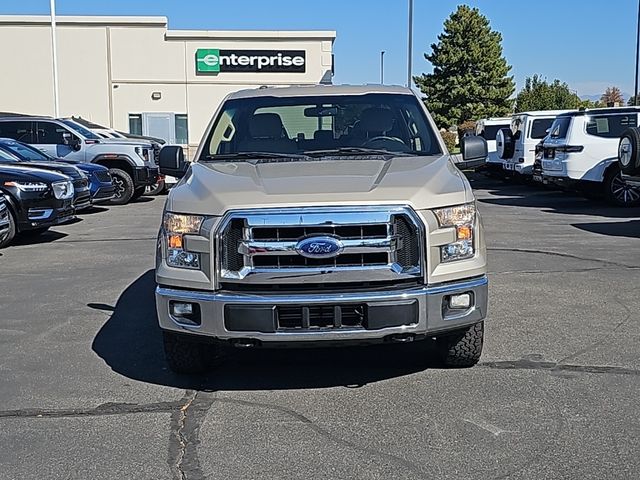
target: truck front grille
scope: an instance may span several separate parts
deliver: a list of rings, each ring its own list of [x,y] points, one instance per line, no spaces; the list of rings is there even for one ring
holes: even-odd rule
[[[305,329],[324,328],[362,327],[365,320],[366,312],[366,305],[313,305],[309,306],[277,306],[277,321],[279,330]]]
[[[263,286],[338,283],[384,282],[415,280],[423,275],[423,230],[421,222],[412,210],[407,207],[387,207],[336,208],[268,209],[231,213],[226,219],[217,235],[217,251],[221,252],[218,265],[218,280],[227,288],[259,283]],[[302,240],[318,236],[335,238],[343,248],[339,253],[328,258],[311,258],[301,254],[298,243]]]

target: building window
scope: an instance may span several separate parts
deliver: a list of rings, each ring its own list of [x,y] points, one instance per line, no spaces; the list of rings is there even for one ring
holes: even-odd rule
[[[142,135],[142,114],[129,114],[129,133],[135,135]]]
[[[175,114],[175,142],[179,144],[188,145],[188,116],[185,114]]]

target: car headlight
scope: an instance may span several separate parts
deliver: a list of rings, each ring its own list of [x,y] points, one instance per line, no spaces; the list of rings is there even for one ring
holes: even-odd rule
[[[135,147],[135,151],[138,155],[143,161],[148,162],[149,160],[149,150],[145,148],[141,147]]]
[[[188,234],[197,235],[200,233],[200,229],[204,220],[204,216],[178,214],[165,212],[163,219],[163,227],[167,249],[167,264],[172,267],[194,269],[200,269],[200,254],[187,251],[185,247],[184,235]]]
[[[61,181],[52,183],[52,188],[56,199],[60,199],[62,200],[72,198],[74,194],[74,188],[72,182],[68,181]]]
[[[6,187],[13,187],[17,188],[22,191],[29,192],[40,192],[47,191],[49,187],[46,183],[40,182],[26,182],[8,181],[3,184]]]
[[[456,234],[456,241],[440,247],[442,262],[449,262],[471,258],[475,255],[474,240],[474,231],[476,220],[476,207],[474,203],[460,205],[432,210],[439,221],[439,226],[444,228],[451,227],[455,228]]]

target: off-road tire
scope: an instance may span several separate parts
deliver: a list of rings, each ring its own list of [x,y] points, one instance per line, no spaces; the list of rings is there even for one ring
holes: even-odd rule
[[[446,367],[471,367],[477,364],[481,356],[483,345],[484,323],[480,322],[473,325],[462,330],[446,334],[441,337],[436,337],[436,346],[441,364]]]
[[[617,165],[614,164],[614,166],[608,169],[605,175],[603,187],[603,191],[606,201],[612,205],[622,207],[634,207],[640,205],[640,187],[633,187],[629,185],[623,186],[624,182],[621,176],[621,172]],[[626,193],[619,190],[622,189],[626,189]]]
[[[133,179],[126,171],[116,168],[110,168],[109,171],[113,182],[116,187],[116,193],[118,196],[110,200],[108,204],[115,205],[124,205],[130,202],[135,192]]]
[[[166,186],[164,180],[159,180],[156,184],[145,187],[145,191],[144,195],[147,196],[155,196],[163,194],[165,192]]]
[[[634,176],[640,175],[640,129],[633,127],[625,130],[621,136],[619,146],[618,153],[620,167],[623,173],[627,175]],[[627,145],[629,150],[626,155],[622,155],[622,146],[624,142]]]
[[[146,187],[138,187],[134,189],[134,192],[131,198],[131,202],[140,198],[144,195],[146,191]]]
[[[184,335],[179,334],[167,331],[163,331],[163,341],[165,357],[169,367],[173,372],[181,374],[193,374],[206,372],[211,370],[214,356],[215,346],[191,340]]]
[[[0,234],[0,248],[3,248],[9,245],[13,240],[16,234],[16,223],[14,215],[11,210],[7,207],[9,223],[9,227],[7,231],[4,236]]]

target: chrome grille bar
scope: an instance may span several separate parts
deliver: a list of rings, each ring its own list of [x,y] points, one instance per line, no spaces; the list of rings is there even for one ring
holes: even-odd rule
[[[298,242],[294,241],[261,241],[243,240],[240,244],[238,249],[239,253],[249,256],[298,255],[296,248]],[[354,254],[377,253],[385,252],[390,253],[396,250],[401,239],[394,237],[379,239],[363,239],[341,240],[343,247],[343,254]]]

